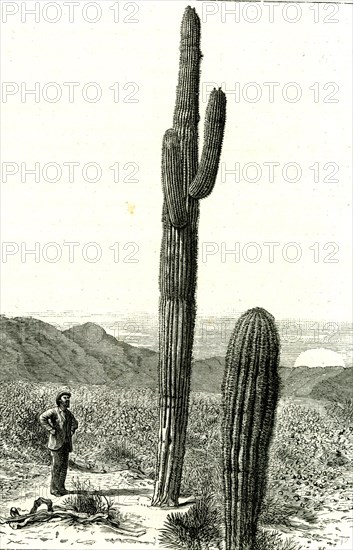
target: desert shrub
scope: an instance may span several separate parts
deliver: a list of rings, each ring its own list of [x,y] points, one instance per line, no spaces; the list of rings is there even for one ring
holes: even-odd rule
[[[315,523],[317,516],[315,512],[304,507],[295,507],[289,504],[288,503],[286,497],[282,495],[273,496],[268,491],[262,504],[259,520],[260,524],[267,527],[282,526],[291,527],[291,518],[294,515],[301,516],[307,523]]]
[[[192,496],[197,497],[201,495],[206,487],[216,495],[220,494],[222,490],[221,440],[220,435],[221,404],[219,395],[212,395],[195,393],[191,394],[190,405],[190,410],[187,433],[186,451],[185,456],[181,489],[181,493],[186,496]]]
[[[126,461],[132,463],[137,462],[137,458],[136,453],[133,449],[129,447],[129,443],[124,439],[115,439],[109,443],[109,445],[105,446],[103,450],[100,454],[103,461],[110,463],[116,463],[122,461]]]
[[[344,400],[340,401],[337,400],[326,403],[325,407],[327,412],[331,417],[336,419],[340,423],[341,427],[345,427],[350,428],[350,431],[352,431],[353,425],[353,399],[349,398],[345,398]]]
[[[343,420],[347,420],[346,421],[349,426],[353,426],[353,400],[352,398],[348,398],[344,400],[343,405],[343,409],[342,416]]]
[[[220,526],[221,520],[220,512],[214,500],[213,496],[209,493],[204,493],[201,498],[184,513],[178,512],[168,514],[163,527],[160,532],[159,541],[163,547],[173,549],[203,550],[212,546],[217,548],[221,548],[223,536]]]
[[[100,513],[107,513],[109,516],[109,512],[113,505],[113,501],[106,498],[101,491],[94,488],[89,481],[81,482],[78,478],[72,482],[75,494],[71,495],[65,499],[63,503],[65,507],[79,513],[84,513],[90,516]]]
[[[254,550],[301,550],[302,547],[297,545],[297,544],[289,539],[283,540],[279,532],[273,531],[269,531],[259,530],[256,539]]]
[[[206,448],[203,452],[192,449],[187,449],[185,455],[181,489],[181,494],[184,496],[200,497],[207,488],[220,500],[222,489],[222,467],[220,453],[207,452]]]

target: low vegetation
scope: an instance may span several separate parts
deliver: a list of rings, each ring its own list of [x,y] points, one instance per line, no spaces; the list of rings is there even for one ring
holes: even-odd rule
[[[267,494],[261,511],[261,525],[266,529],[259,539],[258,548],[292,550],[291,541],[280,547],[273,529],[280,526],[289,526],[294,515],[309,523],[315,522],[317,513],[327,501],[347,500],[347,510],[352,506],[351,490],[345,471],[352,467],[353,451],[353,432],[352,401],[307,405],[286,399],[281,401],[278,409],[274,438],[271,445]],[[104,386],[72,385],[72,409],[79,422],[79,429],[74,438],[74,452],[86,462],[103,462],[108,471],[122,462],[133,468],[138,468],[153,478],[155,471],[155,456],[157,440],[157,396],[152,390],[144,389],[124,390]],[[192,394],[182,489],[183,496],[192,496],[200,500],[186,515],[170,514],[164,535],[165,541],[177,531],[183,541],[193,536],[190,531],[192,524],[198,524],[203,513],[212,517],[222,509],[222,481],[220,455],[220,399],[218,395]],[[38,384],[23,382],[2,383],[2,398],[0,404],[0,459],[5,461],[15,460],[22,463],[49,464],[50,457],[47,447],[47,435],[38,422],[38,415],[53,404],[58,386],[54,384]],[[108,504],[90,492],[91,497],[103,506]],[[202,548],[203,541],[194,542],[194,548]],[[71,500],[73,505],[80,507],[82,503]],[[205,492],[212,493],[212,499],[205,497]]]
[[[78,478],[73,483],[73,489],[74,493],[64,499],[63,504],[65,508],[73,510],[75,512],[87,514],[89,516],[93,516],[100,513],[109,513],[112,508],[114,503],[112,499],[108,499],[100,490],[96,490],[92,484],[88,481],[81,482]]]
[[[280,533],[273,531],[266,531],[264,530],[258,533],[254,550],[301,550],[302,547],[297,545],[297,544],[289,539],[283,539]]]
[[[164,527],[160,533],[159,541],[163,547],[171,549],[179,549],[202,550],[210,547],[220,549],[222,548],[223,533],[221,527],[221,512],[213,496],[209,493],[204,493],[189,509],[186,513],[176,512],[168,514]]]

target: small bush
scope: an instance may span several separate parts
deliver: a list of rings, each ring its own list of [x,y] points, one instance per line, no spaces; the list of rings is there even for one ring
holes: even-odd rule
[[[299,546],[294,542],[289,539],[284,540],[278,532],[274,531],[271,532],[267,531],[259,531],[256,540],[254,550],[301,550],[303,546]]]
[[[161,545],[167,548],[174,549],[202,550],[208,548],[212,545],[220,549],[223,536],[220,527],[221,519],[220,512],[217,507],[211,494],[204,494],[186,513],[177,512],[168,514],[159,538]]]
[[[284,496],[273,496],[268,493],[265,497],[261,507],[261,511],[259,520],[260,524],[267,527],[282,526],[291,527],[291,519],[294,515],[299,516],[309,523],[315,523],[317,516],[312,510],[303,506],[301,507],[295,507],[289,504],[286,501]]]
[[[334,401],[326,405],[326,409],[328,413],[333,417],[337,419],[342,425],[347,426],[353,426],[353,399],[349,398],[346,398],[342,401]]]
[[[202,460],[197,453],[187,451],[184,466],[181,489],[181,494],[186,497],[192,496],[198,499],[207,490],[216,495],[222,495],[222,471],[219,457],[202,456]]]
[[[137,459],[135,452],[129,446],[128,442],[124,439],[111,442],[105,446],[101,454],[102,460],[112,463],[116,463],[122,461],[136,461]]]
[[[89,517],[99,513],[107,513],[108,515],[113,505],[113,501],[106,498],[100,490],[95,490],[89,481],[82,482],[77,479],[72,482],[76,493],[66,498],[63,503],[66,507],[76,512],[88,514]]]
[[[353,399],[351,398],[346,398],[343,404],[344,407],[343,412],[343,416],[347,421],[347,422],[351,427],[353,424]]]

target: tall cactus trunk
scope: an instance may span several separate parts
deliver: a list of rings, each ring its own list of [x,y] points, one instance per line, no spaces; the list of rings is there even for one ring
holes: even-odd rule
[[[279,388],[278,367],[280,346],[278,333],[273,316],[261,308],[253,308],[242,315],[237,322],[227,350],[225,372],[222,386],[223,410],[222,435],[223,470],[226,540],[225,550],[253,550],[256,536],[258,519],[266,487],[266,482],[269,446],[273,428]]]
[[[201,55],[200,48],[200,21],[194,8],[186,7],[182,21],[181,33],[179,73],[172,129],[167,130],[164,136],[162,152],[162,183],[164,195],[162,218],[163,230],[160,259],[159,346],[159,439],[157,451],[156,479],[152,506],[178,506],[184,456],[189,404],[192,353],[196,310],[197,249],[198,239],[199,200],[211,193],[216,179],[224,131],[226,102],[224,93],[220,90],[213,90],[206,110],[205,139],[200,165],[198,159],[199,89]]]

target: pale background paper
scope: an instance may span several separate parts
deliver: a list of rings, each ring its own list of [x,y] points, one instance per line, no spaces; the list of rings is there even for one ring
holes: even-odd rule
[[[274,10],[272,23],[268,5],[262,6],[257,23],[253,12],[225,16],[225,3],[171,1],[119,2],[120,6],[101,1],[102,17],[93,24],[94,8],[83,16],[84,2],[75,8],[74,21],[69,23],[69,10],[63,6],[59,22],[46,22],[41,10],[38,23],[29,14],[23,23],[19,11],[2,24],[2,81],[18,83],[19,91],[2,99],[2,151],[3,171],[19,171],[8,175],[1,188],[2,214],[1,310],[5,315],[31,315],[63,326],[95,315],[103,321],[112,314],[129,315],[140,313],[156,316],[158,308],[158,276],[162,199],[160,165],[162,135],[172,122],[178,66],[179,25],[185,5],[195,6],[202,20],[202,49],[200,146],[207,92],[214,83],[228,92],[227,117],[220,171],[213,194],[201,203],[197,302],[199,314],[220,316],[258,306],[268,309],[276,318],[313,319],[337,322],[352,320],[351,288],[351,134],[352,6],[341,4],[333,7],[298,4],[285,13],[282,5]],[[84,181],[85,164],[97,163],[99,181]],[[39,98],[29,94],[21,100],[21,91],[33,89],[38,82]],[[227,171],[237,168],[242,171],[249,162],[248,172],[237,178]],[[39,163],[39,178],[24,172]],[[270,182],[268,163],[279,163]],[[77,162],[71,182],[67,163]],[[73,100],[69,102],[69,82],[74,83]],[[85,178],[93,180],[96,172],[91,166]],[[296,173],[287,163],[295,163],[300,177],[294,182]],[[47,163],[57,163],[60,169],[55,183],[55,168]],[[270,99],[270,86],[263,83],[274,83],[274,99]],[[276,243],[272,260],[268,243]],[[49,11],[44,16],[52,19],[56,13]],[[237,255],[224,253],[237,249]]]
[[[41,171],[47,163],[58,162],[63,172],[56,184],[54,167],[36,183],[33,175],[11,175],[2,188],[2,241],[17,243],[23,252],[37,246],[38,256],[15,254],[2,261],[2,311],[19,315],[48,310],[93,313],[139,311],[156,312],[162,197],[160,179],[161,139],[166,128],[171,127],[178,65],[179,25],[185,2],[139,2],[135,14],[121,2],[120,23],[114,23],[110,2],[101,2],[102,18],[94,25],[84,20],[78,7],[74,23],[68,23],[68,10],[56,25],[28,16],[26,25],[13,15],[3,27],[3,81],[25,82],[29,90],[38,82],[46,97],[53,98],[59,89],[63,97],[54,104],[29,94],[23,104],[19,92],[3,103],[3,160],[32,169],[37,161]],[[260,87],[247,90],[251,100],[260,91],[262,98],[252,103],[229,93],[226,130],[221,161],[226,171],[252,163],[259,164],[261,177],[257,183],[249,181],[257,176],[255,169],[237,184],[233,174],[220,173],[213,194],[201,204],[200,251],[214,253],[199,258],[198,309],[206,314],[221,313],[233,309],[240,311],[259,304],[278,317],[321,318],[346,321],[351,319],[351,55],[352,11],[349,5],[340,5],[336,23],[324,23],[329,11],[319,12],[319,23],[315,23],[315,12],[301,3],[302,14],[297,24],[285,21],[282,11],[274,12],[274,23],[269,23],[266,10],[258,23],[236,22],[230,14],[223,23],[221,12],[206,16],[205,2],[192,3],[205,20],[202,26],[202,83],[226,83],[225,91],[254,82]],[[99,163],[103,175],[97,183],[85,182],[81,174],[85,163]],[[299,164],[303,174],[297,183],[283,180],[282,169],[289,161]],[[294,104],[283,100],[282,90],[289,81],[299,85],[303,97]],[[96,81],[103,96],[93,104],[82,98],[84,85]],[[300,247],[286,249],[291,260],[301,251],[301,258],[295,263],[283,259],[283,247],[292,241]],[[325,243],[336,242],[335,263],[323,261],[334,248],[324,249]],[[78,162],[73,182],[69,184],[67,162]],[[239,242],[240,259],[231,254],[221,257],[222,246],[234,250]],[[267,162],[280,162],[271,184]],[[77,82],[72,103],[68,102],[69,88],[63,82]],[[273,103],[269,103],[269,88],[263,82],[275,82]],[[271,264],[267,242],[278,242]],[[339,173],[331,177],[332,167],[323,168],[328,161],[338,165]],[[309,88],[319,82],[319,103],[314,103],[315,90]],[[119,163],[119,181],[115,183],[112,165]],[[327,82],[335,82],[340,90],[322,89]],[[120,258],[114,257],[113,243],[120,243]],[[113,83],[120,93],[119,103],[114,101]],[[92,87],[85,92],[94,99],[98,89]],[[247,248],[243,258],[244,245],[254,241],[259,247]],[[316,163],[320,166],[319,182],[315,170],[308,168]],[[292,99],[298,90],[292,86],[287,93]],[[70,258],[68,242],[77,243]],[[325,103],[324,98],[330,95],[339,102]],[[201,135],[205,101],[201,101]],[[287,179],[294,179],[297,172],[289,170]],[[57,87],[43,88],[48,82],[57,82]],[[93,167],[87,176],[92,179],[96,173]],[[102,257],[94,263],[90,261],[99,253]],[[127,103],[129,94],[138,103]],[[99,246],[83,248],[92,241]],[[262,253],[257,262],[248,261]],[[124,18],[138,21],[129,24]]]

